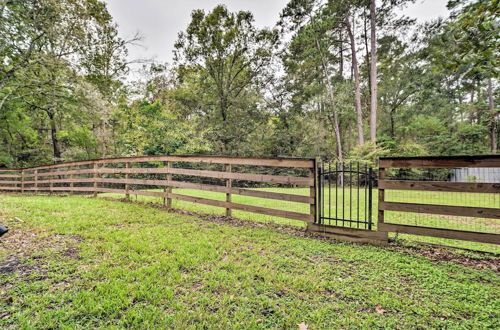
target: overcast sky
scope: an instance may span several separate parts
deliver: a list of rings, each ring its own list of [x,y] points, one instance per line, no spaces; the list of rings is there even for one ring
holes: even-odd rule
[[[159,62],[171,62],[173,46],[177,38],[178,31],[184,31],[190,20],[190,15],[193,9],[201,9],[210,10],[218,4],[225,4],[230,11],[249,10],[254,14],[256,25],[260,27],[272,27],[278,19],[281,11],[289,0],[105,0],[109,10],[119,27],[119,33],[122,38],[131,38],[137,31],[143,36],[142,47],[130,47],[129,52],[130,60],[143,59],[154,59]],[[410,6],[403,11],[406,15],[417,18],[421,22],[441,16],[447,16],[446,0],[417,0],[415,4]]]

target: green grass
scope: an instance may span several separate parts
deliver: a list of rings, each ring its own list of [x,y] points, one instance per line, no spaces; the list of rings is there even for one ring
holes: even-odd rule
[[[387,211],[384,221],[392,223],[480,232],[500,233],[500,221],[492,219],[449,216]],[[416,203],[500,208],[500,197],[495,194],[467,193],[452,193],[417,191],[387,190],[386,195],[386,201]],[[331,195],[329,189],[324,189],[324,196],[325,204],[331,203],[330,215],[335,217],[335,208],[339,218],[344,212],[345,218],[357,218],[358,193],[357,189],[345,189],[345,193],[339,188],[335,194],[335,190],[332,186]],[[292,211],[303,213],[309,213],[309,205],[306,204],[236,195],[232,195],[232,201],[238,203]],[[435,238],[420,237],[407,235],[401,235],[402,238],[484,251],[500,253],[499,247],[495,245]],[[234,210],[233,216],[243,219],[264,222],[271,222],[306,227],[303,222],[294,220]],[[224,208],[173,200],[173,208],[205,214],[225,215]],[[174,193],[225,201],[225,194],[221,193],[188,189],[174,189]],[[300,195],[309,195],[309,188],[259,188],[261,190]],[[162,203],[162,199],[157,197],[132,195],[132,199],[147,202]],[[365,190],[359,190],[360,219],[364,220],[365,200]],[[373,189],[373,220],[375,229],[378,204],[378,190]],[[100,196],[119,198],[123,198],[123,194],[100,194]],[[330,212],[325,206],[325,216]],[[352,209],[348,206],[353,205]],[[331,224],[335,224],[332,220]]]
[[[304,321],[310,328],[478,328],[499,328],[499,293],[500,278],[497,272],[469,267],[453,262],[437,262],[407,251],[313,239],[270,228],[235,226],[167,212],[142,205],[85,197],[63,197],[0,195],[0,223],[8,223],[12,231],[0,241],[0,328],[166,328],[295,328]],[[6,266],[15,264],[14,270],[4,271]],[[13,221],[14,216],[25,222]]]

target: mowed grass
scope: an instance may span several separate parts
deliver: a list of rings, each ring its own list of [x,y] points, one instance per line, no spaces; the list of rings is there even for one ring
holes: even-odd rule
[[[500,221],[496,219],[477,218],[403,212],[387,211],[385,217],[386,222],[391,223],[450,229],[496,233],[500,233]],[[413,203],[500,208],[500,195],[496,194],[470,193],[449,193],[420,191],[386,190],[386,201]],[[368,216],[367,206],[368,194],[365,189],[338,188],[336,191],[333,185],[330,189],[324,188],[324,215],[337,218],[367,220]],[[232,202],[303,213],[309,213],[309,205],[307,204],[237,195],[232,195]],[[399,235],[399,237],[406,239],[454,246],[471,249],[500,253],[500,248],[495,245],[436,238],[412,236],[408,235]],[[270,222],[305,227],[305,222],[242,211],[232,210],[233,217],[249,220],[263,222]],[[172,201],[173,208],[204,214],[225,215],[225,209],[218,207],[176,200]],[[189,189],[176,189],[172,190],[175,193],[217,200],[225,201],[226,197],[224,193],[213,192]],[[258,188],[260,190],[308,196],[310,188]],[[372,216],[373,228],[376,230],[378,202],[378,190],[373,188],[372,197]],[[132,200],[162,204],[164,199],[157,197],[131,195]],[[109,194],[105,193],[98,196],[117,198],[123,198],[124,194]],[[330,224],[336,225],[335,221],[331,220]],[[357,224],[351,224],[354,228]],[[340,220],[337,224],[341,224]]]
[[[141,205],[88,197],[63,197],[0,195],[0,223],[8,223],[12,232],[0,240],[0,328],[218,328],[296,328],[303,323],[310,328],[499,328],[499,274],[491,269],[480,270],[452,262],[439,262],[414,254],[376,247],[307,238],[269,228],[253,228],[203,220],[197,217],[185,216]]]

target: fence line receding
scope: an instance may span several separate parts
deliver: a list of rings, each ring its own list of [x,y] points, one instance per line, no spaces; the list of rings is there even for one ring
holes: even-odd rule
[[[231,210],[237,210],[309,222],[313,222],[316,214],[315,159],[261,158],[206,156],[145,156],[143,157],[117,158],[61,163],[22,169],[0,169],[0,190],[23,192],[37,191],[42,192],[62,192],[99,193],[111,193],[124,194],[127,198],[131,195],[153,196],[163,198],[166,206],[172,208],[172,199],[226,208],[226,216],[231,216]],[[232,195],[239,195],[286,202],[308,204],[308,213],[232,202]],[[172,192],[173,188],[213,192],[226,194],[224,200],[213,199]],[[300,187],[307,188],[307,194],[299,194],[270,191],[258,187]]]

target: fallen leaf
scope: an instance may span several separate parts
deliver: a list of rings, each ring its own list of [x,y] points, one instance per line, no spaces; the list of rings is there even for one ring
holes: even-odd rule
[[[382,308],[383,307],[379,304],[377,304],[375,309],[376,313],[381,314],[383,314],[387,312],[387,310]]]
[[[303,322],[299,324],[298,325],[299,330],[308,330],[308,325],[304,322]]]

